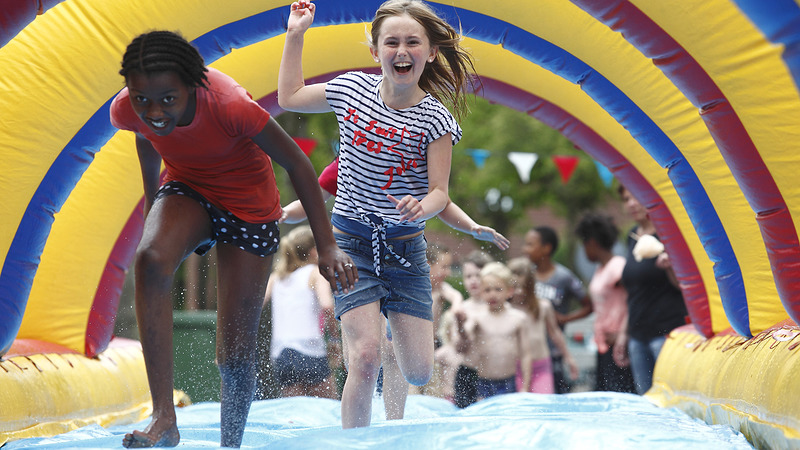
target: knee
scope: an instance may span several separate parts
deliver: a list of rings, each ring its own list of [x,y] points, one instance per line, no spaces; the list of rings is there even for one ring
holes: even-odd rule
[[[140,247],[136,250],[135,265],[135,271],[137,276],[141,276],[151,280],[155,278],[162,278],[171,276],[174,272],[176,268],[176,264],[170,261],[163,252],[156,248],[151,246]]]
[[[403,371],[404,378],[408,381],[409,384],[417,386],[423,386],[429,382],[433,373],[433,366],[432,362],[429,364],[416,366]]]
[[[376,378],[379,369],[381,365],[380,350],[378,345],[362,344],[350,350],[348,369],[348,374],[358,373],[361,377],[368,378]]]

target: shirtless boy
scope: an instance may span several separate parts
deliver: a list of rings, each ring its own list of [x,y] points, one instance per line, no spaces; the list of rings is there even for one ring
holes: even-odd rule
[[[470,347],[477,360],[478,380],[477,384],[478,398],[481,399],[517,391],[515,379],[519,362],[522,369],[522,381],[521,392],[527,392],[530,386],[533,353],[530,344],[530,327],[525,313],[507,305],[514,291],[513,276],[510,270],[502,263],[493,262],[486,265],[481,271],[481,291],[482,299],[486,306],[482,313],[466,317],[462,315],[457,316],[457,322],[466,318],[460,338],[468,338]]]

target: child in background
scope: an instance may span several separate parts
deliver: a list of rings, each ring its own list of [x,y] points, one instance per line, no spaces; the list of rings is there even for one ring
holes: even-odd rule
[[[435,341],[435,348],[441,347],[441,339],[439,332],[444,314],[449,310],[458,307],[464,300],[463,295],[445,280],[451,275],[452,256],[448,248],[444,246],[433,244],[428,247],[427,252],[427,258],[431,268],[431,274],[433,305],[433,313],[434,317],[433,321],[436,332]]]
[[[571,378],[576,379],[579,374],[577,364],[568,349],[565,337],[557,323],[552,305],[549,301],[536,297],[535,290],[536,281],[532,265],[526,257],[518,257],[508,262],[508,267],[511,271],[515,279],[515,290],[511,302],[512,306],[526,313],[531,326],[532,368],[531,384],[529,392],[548,394],[554,393],[554,381],[551,358],[548,343],[548,339],[561,353],[569,369]],[[523,383],[523,374],[521,368],[517,372],[517,388],[521,390]]]
[[[530,322],[525,313],[508,305],[514,293],[514,282],[512,273],[503,263],[493,262],[486,265],[480,272],[482,301],[487,305],[481,313],[472,315],[463,325],[464,332],[459,335],[460,339],[468,339],[474,355],[477,357],[477,395],[479,400],[498,395],[516,392],[529,392],[531,382],[531,371],[533,359]],[[521,367],[522,385],[517,387],[516,380],[517,370]]]
[[[469,317],[482,314],[486,306],[481,297],[481,284],[480,271],[484,266],[493,261],[489,255],[479,250],[474,250],[462,262],[462,269],[463,283],[469,297],[458,306],[448,311],[444,322],[451,324],[448,334],[461,360],[456,371],[454,382],[454,402],[459,408],[464,408],[476,402],[477,398],[476,384],[478,375],[477,370],[477,356],[474,349],[469,344],[464,326]]]
[[[319,267],[333,289],[350,290],[357,278],[351,259],[336,246],[311,163],[288,134],[232,78],[206,66],[200,52],[181,36],[170,31],[153,31],[134,38],[124,53],[120,72],[127,86],[111,101],[110,118],[114,127],[134,132],[143,181],[145,221],[134,264],[136,313],[153,407],[152,418],[144,431],[136,430],[122,438],[124,447],[176,446],[180,439],[173,402],[172,289],[174,274],[183,260],[193,252],[203,254],[217,244],[218,269],[217,334],[216,361],[221,375],[221,446],[240,447],[255,387],[255,360],[258,325],[272,258],[279,241],[280,202],[272,166],[273,158],[287,171],[297,195],[304,203],[320,256]],[[162,160],[166,168],[165,184],[159,188]]]
[[[621,283],[622,274],[627,260],[622,256],[613,254],[613,249],[620,232],[609,215],[587,214],[580,221],[576,228],[576,235],[581,239],[588,260],[598,264],[589,284],[589,290],[595,314],[594,329],[594,339],[597,346],[597,364],[595,390],[634,393],[635,388],[630,367],[621,367],[614,362],[613,349],[617,342],[617,338],[623,329],[627,315],[627,293]]]
[[[552,303],[559,326],[563,332],[567,323],[583,318],[592,313],[592,303],[581,280],[570,270],[552,259],[558,248],[559,239],[557,233],[551,227],[539,226],[531,229],[526,233],[523,247],[523,251],[535,266],[536,284],[536,293],[537,297],[548,300]],[[556,393],[561,394],[570,392],[570,386],[563,365],[563,356],[558,349],[550,342],[551,357],[553,366]],[[577,307],[573,307],[574,302],[578,303]]]
[[[441,100],[449,102],[458,116],[465,111],[466,89],[474,70],[470,56],[459,46],[460,35],[422,1],[389,0],[378,7],[368,36],[371,56],[381,66],[381,76],[350,71],[327,82],[305,86],[302,70],[303,37],[313,21],[317,5],[304,1],[292,3],[278,79],[278,98],[280,106],[289,111],[315,113],[334,111],[338,120],[340,139],[339,170],[332,221],[338,244],[354,259],[360,277],[354,291],[336,296],[335,313],[340,320],[348,352],[348,375],[342,396],[342,428],[370,425],[372,397],[381,361],[381,343],[384,330],[382,315],[389,318],[394,355],[405,379],[416,386],[427,383],[433,372],[433,335],[431,285],[425,253],[426,244],[423,232],[425,221],[441,212],[448,203],[448,186],[452,147],[461,137],[461,128]]]
[[[278,258],[268,284],[264,304],[271,303],[272,325],[270,356],[282,397],[307,396],[330,398],[338,398],[329,364],[329,351],[334,358],[341,353],[340,335],[337,323],[333,316],[333,295],[327,282],[318,271],[316,264],[318,257],[310,226],[301,226],[292,230],[281,240]],[[321,319],[327,336],[331,338],[327,345],[320,324]]]

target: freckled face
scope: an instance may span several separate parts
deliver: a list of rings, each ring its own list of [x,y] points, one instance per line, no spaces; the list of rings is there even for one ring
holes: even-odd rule
[[[132,106],[137,115],[154,133],[160,136],[165,136],[171,133],[176,126],[185,126],[190,124],[194,117],[196,103],[195,88],[187,86],[174,71],[169,71],[146,74],[134,70],[127,77],[127,85]]]
[[[431,46],[427,35],[423,26],[409,15],[405,14],[400,16],[387,17],[382,23],[376,47],[371,49],[374,59],[381,64],[382,74],[387,79],[398,85],[417,85],[426,65],[436,54],[436,49]]]

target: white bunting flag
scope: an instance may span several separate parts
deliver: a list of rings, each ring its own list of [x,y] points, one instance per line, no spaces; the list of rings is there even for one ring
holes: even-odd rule
[[[523,183],[528,183],[530,179],[530,175],[531,171],[538,159],[538,154],[525,152],[510,152],[508,155],[509,160],[514,164]]]

